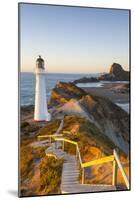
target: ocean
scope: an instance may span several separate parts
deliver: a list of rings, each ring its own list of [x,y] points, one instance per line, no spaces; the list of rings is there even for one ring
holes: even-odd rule
[[[21,106],[34,105],[35,97],[35,74],[33,73],[21,72],[20,75],[20,104]],[[86,76],[87,77],[96,77],[100,76],[100,73],[96,74],[46,74],[46,81],[47,89],[46,87],[47,96],[47,100],[49,100],[52,90],[58,82],[62,81],[63,82],[71,82],[75,80]],[[77,86],[80,87],[103,87],[103,81],[95,83],[78,83]],[[122,103],[122,104],[117,103],[117,105],[129,113],[129,103]],[[126,81],[120,81],[123,83],[129,83]],[[109,81],[105,81],[105,83],[109,83]],[[119,82],[118,80],[117,82]]]
[[[35,74],[33,73],[21,72],[20,75],[20,104],[21,106],[28,105],[34,105],[35,97]],[[52,90],[58,82],[62,81],[63,82],[70,82],[83,77],[85,76],[88,77],[94,76],[92,77],[97,77],[101,74],[97,73],[99,74],[46,74],[47,96],[48,100],[49,100]],[[90,86],[95,87],[99,87],[100,85],[100,83],[91,83],[87,85]],[[78,86],[81,86],[79,83]]]

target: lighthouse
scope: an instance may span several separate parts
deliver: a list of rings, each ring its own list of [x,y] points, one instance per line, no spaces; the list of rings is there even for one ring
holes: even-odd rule
[[[47,101],[46,88],[45,73],[45,69],[44,65],[45,67],[44,60],[40,57],[42,56],[39,56],[36,61],[36,67],[35,71],[36,81],[35,96],[35,100],[34,117],[34,121],[37,122],[41,122],[50,121],[51,117],[49,112],[48,114]]]

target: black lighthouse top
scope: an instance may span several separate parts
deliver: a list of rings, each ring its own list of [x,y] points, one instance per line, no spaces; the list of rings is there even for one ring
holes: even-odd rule
[[[44,61],[41,57],[40,54],[36,61],[36,67],[42,69],[44,69]]]

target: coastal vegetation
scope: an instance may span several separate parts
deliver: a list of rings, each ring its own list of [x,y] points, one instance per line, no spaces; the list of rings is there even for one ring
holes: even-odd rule
[[[47,124],[48,125],[41,128],[40,129],[37,134],[38,135],[46,135],[44,134],[50,135],[56,133],[57,130],[60,124],[60,119],[53,119],[52,121]]]
[[[46,156],[45,149],[47,149],[49,145],[41,146],[34,146],[34,142],[36,145],[37,139],[37,127],[39,130],[39,127],[34,125],[34,124],[25,123],[25,125],[23,121],[21,128],[23,132],[23,134],[21,134],[20,155],[20,190],[21,196],[46,195],[45,194],[61,193],[60,192],[60,188],[61,176],[63,160],[61,159],[57,159],[53,157],[50,157]],[[56,130],[57,122],[56,120],[55,122],[50,125],[54,126],[52,131]],[[30,135],[30,133],[33,133],[33,130],[36,130],[35,134]],[[47,133],[49,129],[45,129]],[[40,129],[42,132],[41,128]]]
[[[61,177],[63,160],[61,159],[57,159],[53,157],[47,157],[45,153],[45,149],[48,147],[42,147],[34,148],[34,149],[28,145],[29,146],[25,146],[21,147],[20,174],[21,177],[20,182],[20,188],[21,196],[22,196],[43,195],[48,194],[60,193],[60,189]]]
[[[64,121],[63,134],[65,130],[70,131],[66,133],[63,136],[71,140],[78,142],[79,147],[82,159],[82,162],[86,162],[104,157],[105,156],[112,155],[113,153],[113,149],[118,149],[119,154],[125,170],[128,176],[129,176],[129,160],[127,156],[107,137],[101,132],[100,131],[95,125],[84,118],[72,115],[70,116],[65,116]],[[95,166],[90,167],[85,169],[85,183],[96,184],[111,184],[112,182],[112,163],[105,163],[107,164],[103,164]],[[125,188],[125,186],[124,181],[120,172],[120,170],[118,170],[117,177],[117,188]],[[75,154],[76,153],[75,148],[76,147],[65,142],[65,151]],[[72,133],[73,127],[77,124],[75,123],[79,124],[79,131],[75,133]],[[80,175],[80,181],[81,179],[81,173]]]
[[[45,152],[50,145],[48,138],[40,138],[40,142],[37,137],[39,136],[56,134],[62,120],[64,121],[63,126],[59,133],[63,135],[64,138],[77,142],[78,144],[82,160],[82,162],[86,162],[108,156],[113,154],[113,149],[117,149],[126,174],[129,176],[129,156],[124,147],[124,143],[129,146],[129,117],[128,113],[124,111],[107,98],[91,94],[78,87],[72,83],[65,83],[59,82],[53,90],[48,107],[52,108],[52,120],[44,125],[32,122],[31,119],[33,111],[33,107],[22,109],[23,113],[21,121],[20,150],[20,190],[21,196],[43,195],[52,194],[57,194],[61,193],[60,189],[63,161],[65,160],[54,157],[49,157]],[[85,169],[85,183],[96,184],[111,184],[112,176],[112,163],[108,163],[90,167]],[[76,153],[76,146],[66,142],[64,144],[64,149],[68,154],[75,155]],[[118,176],[117,188],[121,189],[126,188],[120,172],[118,169],[117,178]],[[81,173],[79,179],[81,182]],[[62,148],[62,142],[60,147],[58,148]],[[52,138],[52,143],[55,141]]]
[[[47,158],[42,160],[40,164],[40,186],[41,194],[45,195],[50,194],[59,194],[62,192],[60,191],[61,177],[62,171],[63,159],[57,159],[53,157],[49,157]]]
[[[56,194],[60,193],[61,176],[62,172],[63,159],[58,159],[51,157],[46,156],[45,149],[47,149],[48,145],[40,147],[40,146],[34,147],[32,146],[33,142],[37,142],[37,136],[41,134],[43,135],[54,134],[57,129],[59,125],[59,120],[53,120],[48,126],[41,128],[33,137],[23,135],[21,141],[21,152],[20,156],[21,160],[20,164],[21,172],[21,196],[43,195],[52,194]],[[107,155],[111,155],[114,148],[116,148],[115,144],[108,139],[107,137],[103,136],[99,129],[92,123],[88,120],[83,117],[78,116],[74,115],[64,115],[64,124],[63,128],[61,132],[65,138],[78,142],[83,163],[89,161],[103,157]],[[85,171],[85,183],[96,184],[111,184],[112,174],[112,163],[110,163],[88,168]],[[76,155],[76,149],[73,144],[65,143],[65,151],[71,154]],[[126,156],[120,151],[120,156],[124,164],[127,174],[129,174],[129,162]],[[118,187],[124,188],[124,184],[123,180],[119,171],[118,172]],[[50,128],[53,128],[49,132]],[[80,175],[80,181],[81,179],[81,173]]]

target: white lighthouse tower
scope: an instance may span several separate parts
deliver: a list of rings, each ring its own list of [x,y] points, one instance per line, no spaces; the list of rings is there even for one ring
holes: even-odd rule
[[[35,73],[36,77],[36,81],[35,98],[35,104],[34,117],[34,121],[37,122],[50,121],[51,117],[49,112],[48,114],[47,103],[46,89],[45,74],[44,61],[41,57],[40,55],[38,59],[37,57],[36,64],[36,68]]]

